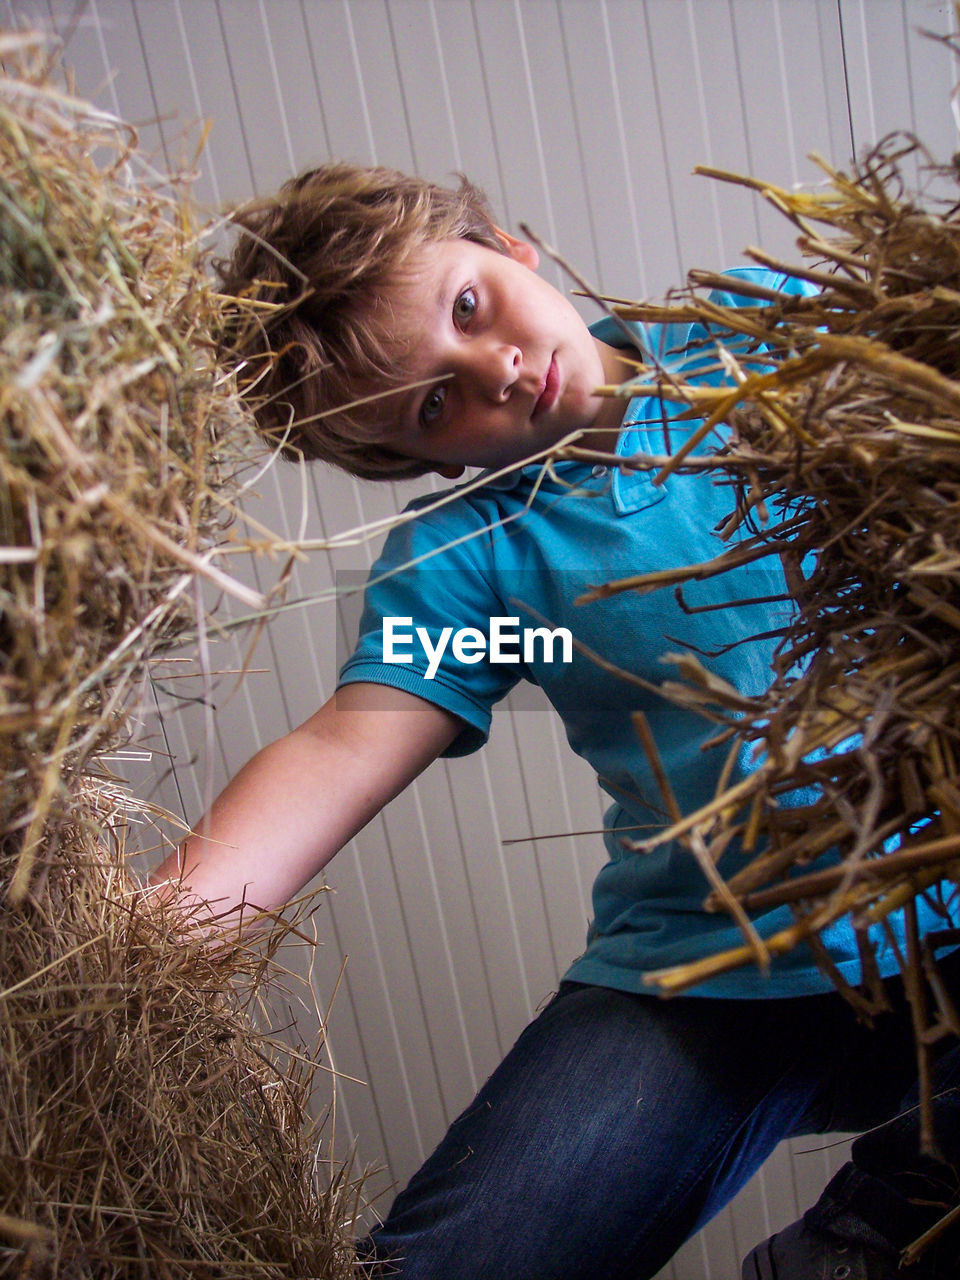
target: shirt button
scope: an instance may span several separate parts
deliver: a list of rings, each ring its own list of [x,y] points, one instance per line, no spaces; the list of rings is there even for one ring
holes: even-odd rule
[[[606,476],[608,472],[608,467],[601,464],[597,464],[592,469],[592,475],[597,478]]]

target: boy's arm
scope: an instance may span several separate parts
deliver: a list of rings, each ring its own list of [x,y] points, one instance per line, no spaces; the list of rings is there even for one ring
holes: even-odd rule
[[[258,752],[230,782],[188,839],[151,876],[151,882],[177,884],[188,901],[195,896],[213,904],[217,915],[242,902],[266,909],[280,909],[391,799],[402,790],[455,738],[463,724],[456,716],[416,696],[370,683],[347,684],[302,725]]]

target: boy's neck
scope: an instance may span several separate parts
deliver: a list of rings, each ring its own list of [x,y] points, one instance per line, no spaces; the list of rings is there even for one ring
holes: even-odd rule
[[[603,397],[600,409],[587,438],[583,443],[588,447],[602,452],[615,453],[623,420],[629,400],[624,397]],[[619,385],[630,377],[629,365],[624,361],[624,352],[595,338],[607,385]]]

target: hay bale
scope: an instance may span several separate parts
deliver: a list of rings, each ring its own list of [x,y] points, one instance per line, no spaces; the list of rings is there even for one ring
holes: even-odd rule
[[[214,946],[199,934],[184,939],[182,918],[151,904],[128,875],[121,828],[102,822],[62,832],[41,854],[32,890],[21,905],[0,904],[0,1270],[0,1274],[36,1277],[222,1277],[309,1277],[343,1280],[359,1274],[346,1231],[359,1209],[359,1183],[320,1157],[317,1129],[307,1121],[316,1059],[313,1050],[287,1050],[277,1038],[256,1033],[249,1006],[269,980],[271,963],[285,931],[276,928],[265,946],[254,948],[224,937]],[[8,883],[10,858],[0,868]]]
[[[0,843],[22,849],[14,896],[26,890],[31,857],[46,825],[59,823],[71,810],[71,781],[108,742],[118,742],[125,699],[151,657],[182,636],[196,619],[193,586],[199,575],[255,604],[263,603],[216,564],[228,517],[232,477],[253,436],[237,396],[216,368],[210,332],[221,302],[208,281],[186,201],[161,194],[138,154],[134,132],[50,84],[46,51],[36,39],[10,34],[0,38],[0,57],[9,69],[0,86],[0,375],[3,449],[0,459],[0,653]]]
[[[871,952],[865,927],[904,907],[910,919],[917,895],[960,869],[960,211],[954,201],[927,208],[907,190],[900,170],[917,141],[895,135],[846,174],[823,165],[828,181],[817,194],[790,192],[730,173],[712,176],[753,186],[795,223],[805,262],[774,263],[758,250],[747,251],[759,262],[817,282],[821,292],[806,300],[761,292],[767,306],[740,309],[714,305],[698,291],[718,285],[745,294],[741,282],[694,271],[689,288],[663,306],[618,306],[625,319],[697,321],[714,327],[741,384],[735,390],[691,387],[665,377],[660,390],[707,420],[690,445],[703,444],[722,420],[732,428],[730,442],[707,456],[684,449],[655,463],[661,480],[673,470],[706,470],[731,489],[731,514],[720,536],[738,539],[709,564],[607,584],[595,594],[674,587],[774,554],[785,564],[796,613],[783,629],[769,689],[747,705],[724,689],[691,654],[676,657],[685,683],[669,682],[666,694],[712,718],[733,752],[749,745],[762,757],[755,774],[642,846],[679,838],[714,865],[733,835],[754,857],[707,905],[713,909],[751,910],[788,902],[797,923],[758,948],[756,939],[733,952],[653,976],[663,991],[681,990],[716,972],[809,942],[831,978],[843,985],[816,940],[821,929],[848,912],[861,938],[868,980]],[[838,865],[806,873],[809,864],[831,848],[840,851]],[[922,958],[916,944],[904,962],[909,983],[916,985]],[[790,793],[815,787],[815,804],[796,804]],[[744,355],[744,343],[770,346],[773,356]],[[952,1031],[960,1031],[955,1010],[940,1011]],[[957,169],[946,166],[939,176],[956,186]]]
[[[360,1183],[322,1162],[308,1111],[322,1044],[308,1051],[259,1034],[250,1013],[266,993],[276,952],[294,923],[263,930],[255,949],[232,937],[209,938],[150,895],[128,872],[124,842],[129,807],[96,759],[123,743],[130,696],[156,656],[206,625],[199,586],[206,580],[257,608],[265,602],[222,569],[219,559],[254,432],[236,389],[216,365],[213,334],[223,305],[208,279],[185,194],[161,195],[161,181],[138,155],[135,132],[57,87],[43,41],[27,33],[0,33],[0,515],[0,1205],[0,1273],[36,1277],[317,1277],[335,1280],[358,1274],[347,1232],[360,1207]]]

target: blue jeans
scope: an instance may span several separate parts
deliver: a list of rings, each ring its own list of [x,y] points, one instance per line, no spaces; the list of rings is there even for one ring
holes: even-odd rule
[[[746,1001],[687,998],[668,1000],[568,982],[532,1024],[395,1203],[386,1221],[364,1245],[377,1258],[395,1260],[379,1273],[414,1280],[638,1280],[654,1275],[688,1237],[730,1200],[784,1137],[820,1132],[862,1130],[894,1116],[917,1075],[912,1031],[898,982],[891,982],[895,1011],[879,1016],[871,1030],[837,993],[784,1000]]]

